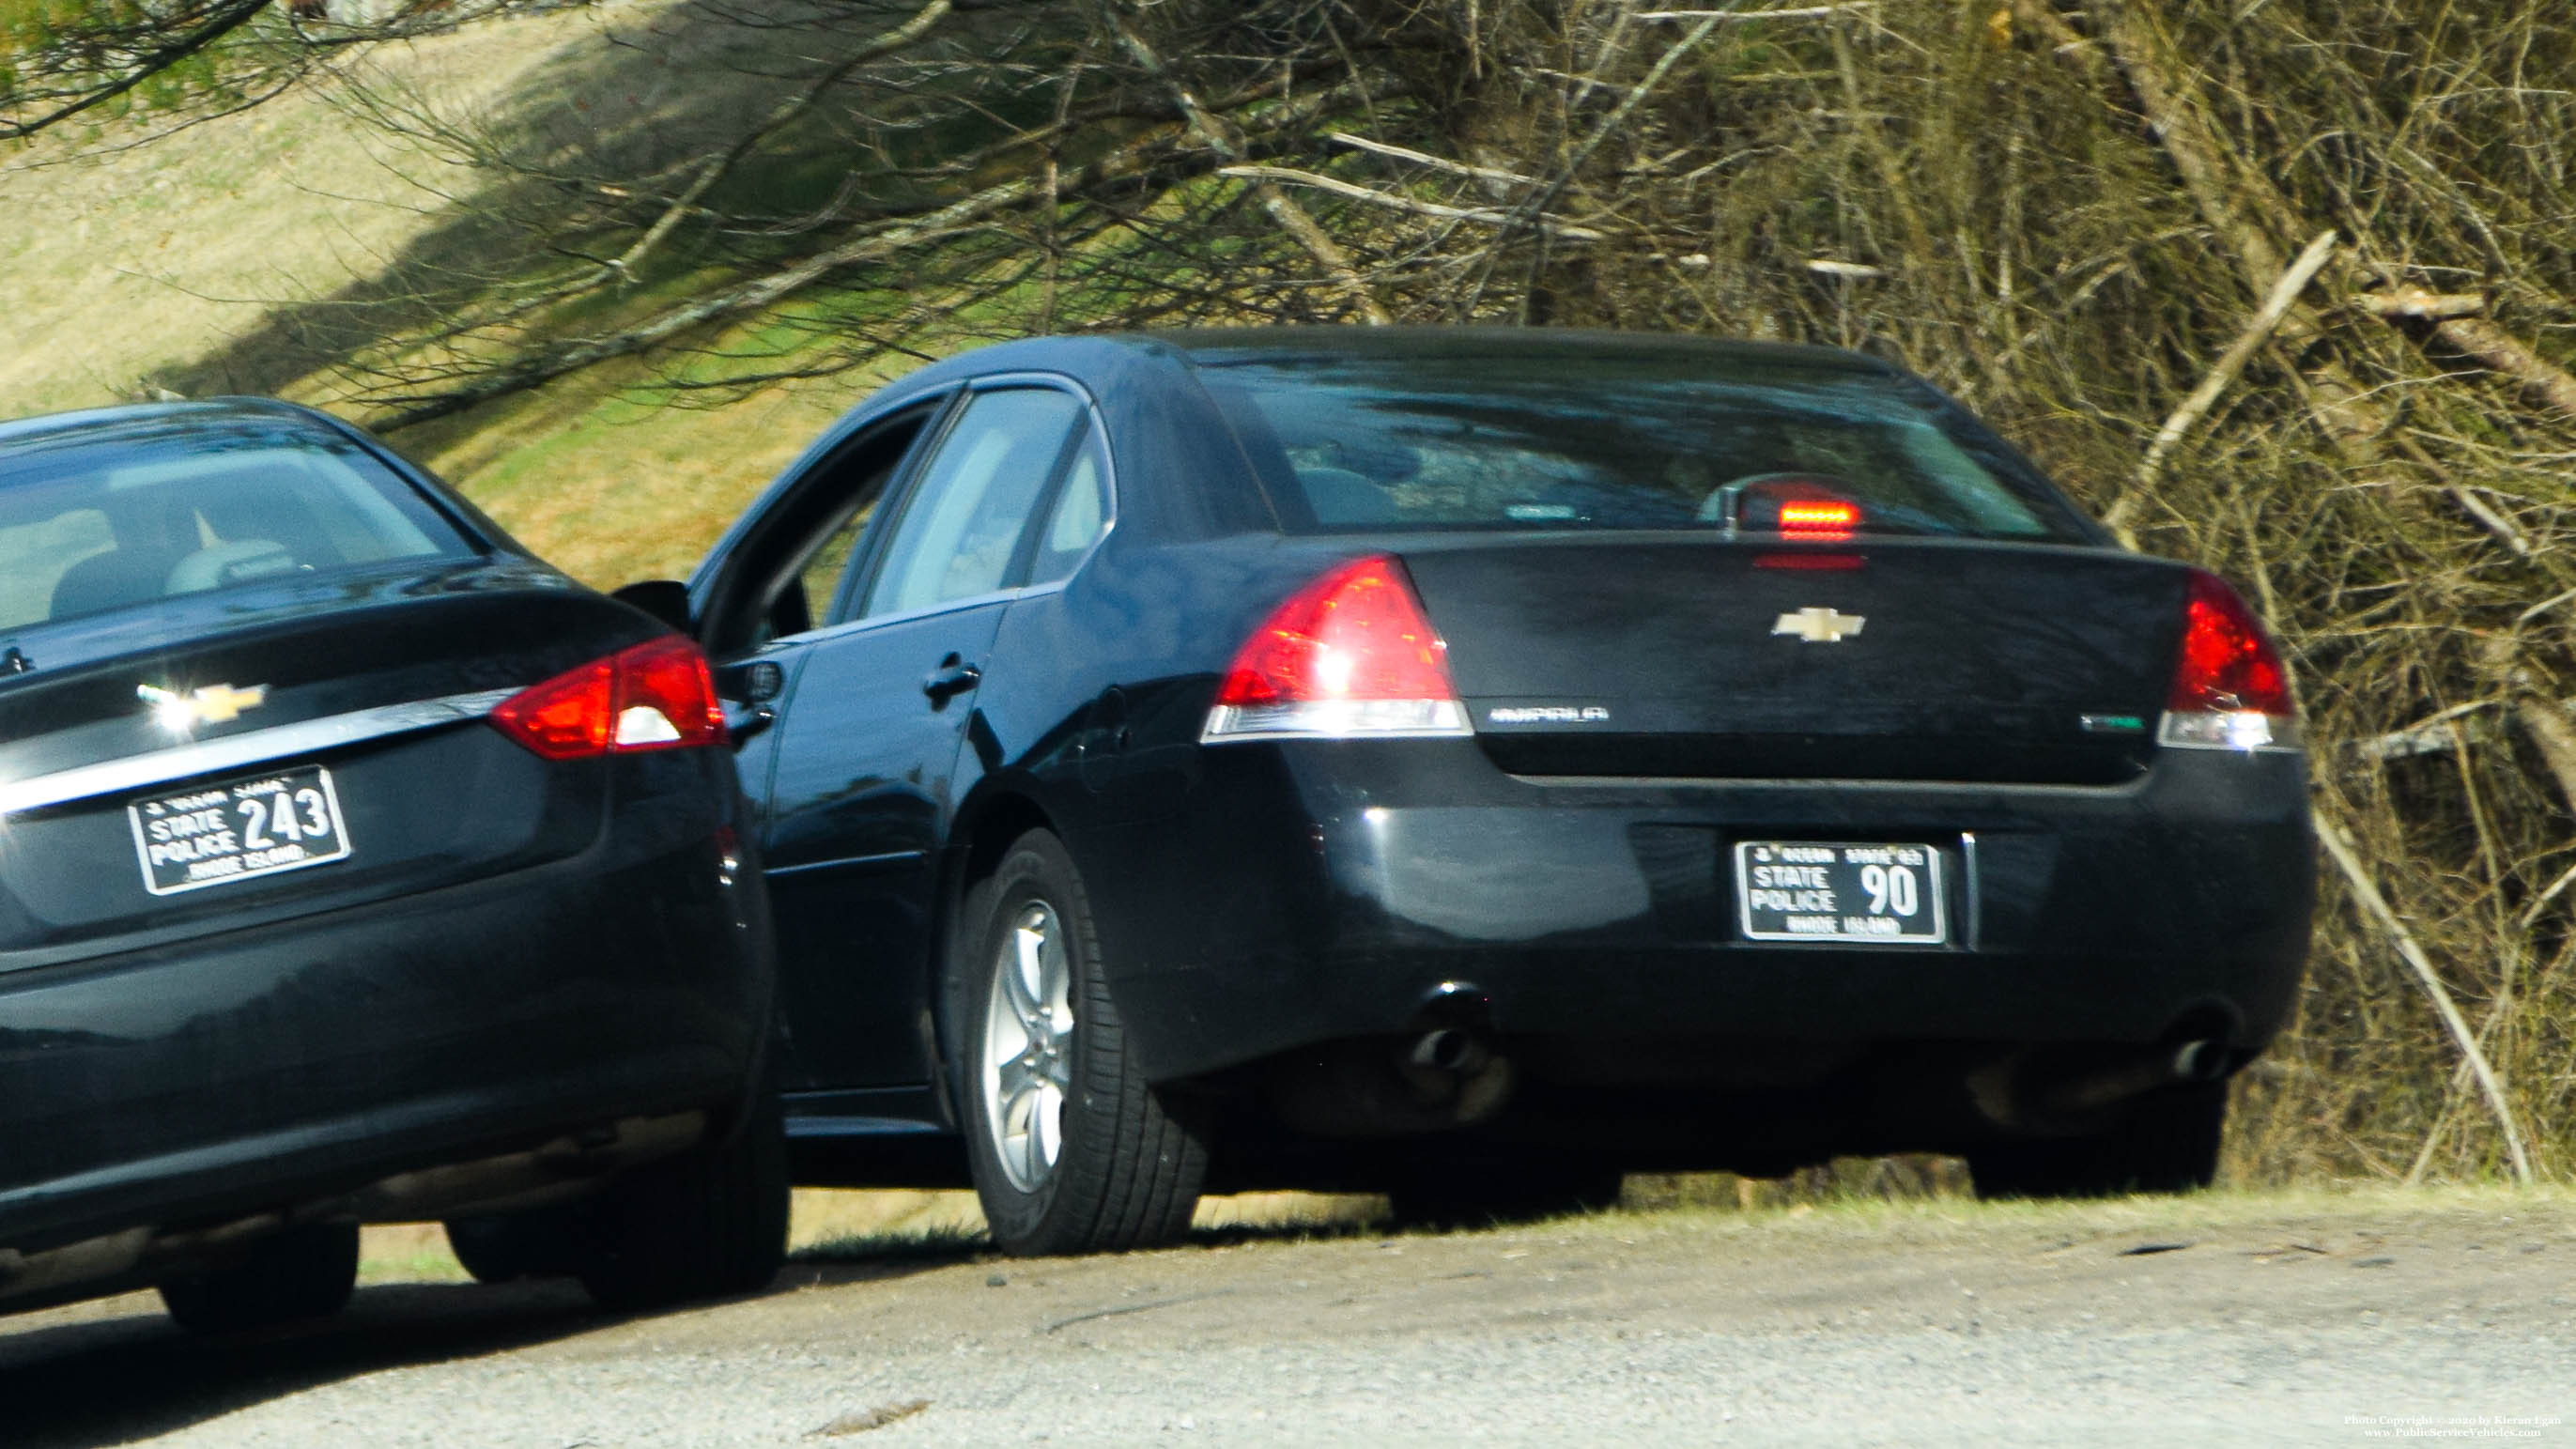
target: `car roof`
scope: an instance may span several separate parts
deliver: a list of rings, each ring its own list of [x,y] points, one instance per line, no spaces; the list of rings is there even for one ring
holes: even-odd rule
[[[869,413],[972,378],[1022,371],[1055,371],[1079,377],[1123,370],[1152,358],[1186,367],[1359,358],[1411,359],[1429,363],[1507,358],[1542,366],[1579,366],[1586,360],[1663,363],[1691,376],[1733,375],[1752,380],[1787,370],[1862,378],[1911,379],[1903,368],[1859,353],[1827,347],[1653,332],[1473,325],[1440,326],[1282,325],[1278,326],[1055,334],[988,344],[963,351],[900,378],[874,394],[861,407]]]
[[[87,440],[164,431],[170,426],[231,420],[312,421],[317,415],[295,404],[255,397],[228,397],[205,400],[132,404],[48,414],[0,422],[0,449],[78,439]]]
[[[1178,350],[1201,365],[1286,361],[1299,357],[1359,357],[1431,361],[1498,358],[1572,362],[1586,359],[1657,360],[1711,369],[1755,371],[1784,364],[1864,375],[1901,375],[1901,369],[1859,353],[1827,347],[1666,333],[1539,327],[1464,325],[1456,326],[1288,326],[1193,329],[1109,335],[1115,339],[1159,344]]]

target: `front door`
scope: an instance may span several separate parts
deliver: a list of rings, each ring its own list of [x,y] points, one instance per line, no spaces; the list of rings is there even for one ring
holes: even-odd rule
[[[1075,395],[1046,387],[1012,387],[973,394],[920,468],[889,528],[860,554],[834,608],[838,620],[807,640],[781,711],[768,796],[765,861],[780,932],[782,984],[791,1051],[788,1087],[803,1090],[918,1085],[932,1079],[930,952],[936,941],[935,865],[961,788],[960,759],[989,652],[1023,558],[1030,517],[1060,467],[1084,408]]]

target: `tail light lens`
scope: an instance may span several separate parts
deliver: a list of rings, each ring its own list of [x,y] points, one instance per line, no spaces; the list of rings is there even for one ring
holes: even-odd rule
[[[1241,648],[1221,684],[1201,737],[1205,743],[1258,738],[1339,738],[1357,736],[1457,736],[1472,733],[1445,661],[1446,645],[1432,628],[1399,562],[1379,554],[1340,565],[1284,601]]]
[[[2244,750],[2300,748],[2302,739],[2283,661],[2255,615],[2236,592],[2214,575],[2195,570],[2188,578],[2182,646],[2158,738],[2166,746]]]
[[[559,760],[723,743],[727,736],[709,665],[700,650],[686,639],[667,635],[584,665],[526,689],[497,706],[488,718],[503,733],[543,758]]]

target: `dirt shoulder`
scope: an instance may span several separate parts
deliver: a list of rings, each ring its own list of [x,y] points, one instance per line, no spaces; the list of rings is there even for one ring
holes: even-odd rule
[[[915,1242],[798,1261],[768,1297],[627,1322],[594,1317],[567,1288],[382,1283],[335,1326],[254,1342],[192,1345],[163,1327],[147,1298],[0,1323],[0,1387],[47,1443],[107,1443],[162,1434],[170,1444],[782,1444],[860,1435],[873,1443],[1126,1443],[1164,1437],[1226,1443],[1578,1443],[1652,1435],[1683,1443],[1970,1443],[2003,1427],[2073,1445],[2162,1442],[2213,1431],[2270,1442],[2341,1443],[2443,1435],[2576,1444],[2576,1196],[2466,1192],[2248,1197],[2051,1207],[1951,1203],[1770,1213],[1623,1213],[1449,1237],[1238,1228],[1168,1252],[1023,1263]]]

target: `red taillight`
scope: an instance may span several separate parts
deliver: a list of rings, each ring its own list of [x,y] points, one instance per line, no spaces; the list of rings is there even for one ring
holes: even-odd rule
[[[707,660],[692,642],[667,635],[584,665],[526,689],[495,708],[489,719],[506,735],[542,757],[557,760],[721,743],[727,736]]]
[[[1343,564],[1300,590],[1276,608],[1239,651],[1221,683],[1202,738],[1209,741],[1246,737],[1459,734],[1470,732],[1446,664],[1446,646],[1426,617],[1398,561],[1379,554]]]
[[[2247,749],[2297,745],[2295,706],[2282,660],[2255,615],[2231,587],[2212,574],[2194,570],[2187,584],[2183,637],[2160,736],[2167,745]]]

